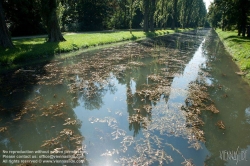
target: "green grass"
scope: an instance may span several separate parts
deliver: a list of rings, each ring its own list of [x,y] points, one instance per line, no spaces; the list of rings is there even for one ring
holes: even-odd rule
[[[113,43],[123,41],[132,40],[136,40],[140,38],[147,37],[152,37],[167,34],[167,33],[171,34],[175,32],[174,30],[156,30],[158,31],[146,33],[142,31],[133,31],[131,35],[129,31],[111,31],[84,33],[68,33],[64,35],[66,42],[54,43],[46,42],[46,38],[44,37],[21,38],[12,40],[16,48],[12,49],[6,49],[0,48],[0,64],[1,68],[6,68],[10,67],[11,68],[24,65],[26,64],[33,63],[36,61],[46,60],[50,59],[54,57],[54,55],[68,52],[75,51],[81,49],[86,49],[89,47],[100,45]]]
[[[224,44],[229,53],[231,54],[233,58],[237,63],[241,70],[247,72],[246,78],[250,79],[250,38],[238,36],[236,31],[226,31],[216,30],[216,31],[219,36],[221,40]]]

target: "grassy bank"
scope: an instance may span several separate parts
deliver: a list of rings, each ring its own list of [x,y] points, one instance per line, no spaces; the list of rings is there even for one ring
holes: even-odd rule
[[[157,36],[167,34],[171,34],[175,32],[174,30],[156,30],[158,31],[146,33],[142,31],[133,31],[131,35],[129,31],[108,31],[100,32],[92,33],[94,32],[88,33],[68,33],[64,35],[66,42],[54,43],[50,43],[46,42],[46,37],[31,37],[19,38],[13,39],[13,44],[14,42],[15,48],[13,49],[6,49],[0,48],[0,64],[1,68],[20,66],[20,64],[27,64],[39,60],[45,60],[53,57],[54,55],[62,53],[69,52],[81,49],[85,49],[89,47],[106,44],[129,40],[136,40],[140,38]],[[177,31],[183,31],[182,29]]]
[[[224,44],[226,48],[238,65],[243,72],[244,70],[244,74],[245,74],[247,79],[250,79],[250,38],[238,36],[236,31],[226,31],[216,30],[216,31],[219,36],[221,40]]]

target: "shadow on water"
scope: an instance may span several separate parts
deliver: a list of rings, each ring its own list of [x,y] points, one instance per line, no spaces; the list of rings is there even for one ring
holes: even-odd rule
[[[38,76],[41,75],[47,75],[47,72],[44,68],[44,66],[48,65],[53,58],[52,56],[46,61],[48,62],[38,63],[40,64],[26,66],[19,69],[13,70],[1,71],[0,80],[0,92],[1,90],[0,96],[1,100],[0,103],[0,107],[8,109],[9,110],[1,111],[0,113],[18,113],[18,111],[22,110],[22,103],[23,103],[27,100],[29,95],[32,94],[33,89],[36,85],[39,80]],[[33,59],[30,59],[29,55],[33,54],[34,53],[45,45],[48,45],[48,43],[44,43],[42,44],[38,44],[34,46],[31,44],[24,44],[23,46],[27,51],[27,55],[21,55],[15,59],[24,63],[28,61],[33,61]],[[54,54],[54,49],[55,51],[58,47],[58,43],[49,43],[50,47],[54,48],[51,53],[47,52],[45,56],[52,55]],[[15,43],[21,42],[19,41],[22,39],[15,41]],[[40,57],[36,57],[37,60]],[[19,48],[15,48],[13,49],[17,49]]]
[[[54,149],[73,150],[77,149],[82,150],[81,144],[75,142],[84,140],[79,131],[80,125],[75,116],[73,110],[69,105],[77,105],[77,103],[71,100],[72,96],[68,95],[66,91],[60,91],[58,94],[58,89],[67,89],[66,85],[60,84],[48,86],[41,88],[39,84],[43,81],[50,81],[54,79],[50,74],[49,68],[53,67],[56,62],[52,62],[53,57],[48,55],[52,55],[55,53],[46,52],[44,56],[48,57],[47,61],[33,65],[25,66],[17,70],[13,70],[1,71],[0,82],[0,130],[0,150],[13,151],[27,150],[34,151],[42,150],[44,151],[48,150],[53,151]],[[32,61],[29,56],[30,55],[45,46],[47,43],[34,46],[28,45],[25,46],[27,50],[27,56],[22,55],[16,59],[23,62]],[[1,163],[9,165],[12,164],[11,161],[6,163],[8,159],[1,155]],[[57,50],[59,43],[49,43],[50,46]],[[38,155],[42,155],[41,153],[37,153],[34,159],[38,159]],[[72,140],[68,140],[69,134]],[[45,152],[43,155],[48,155],[50,154]],[[26,156],[26,153],[19,153]],[[28,160],[32,158],[25,158]],[[74,133],[70,132],[74,130]],[[7,155],[11,155],[9,152]],[[29,155],[34,155],[33,153]]]
[[[250,89],[248,84],[239,76],[235,72],[239,71],[239,69],[233,61],[231,56],[226,52],[222,43],[215,32],[211,31],[206,44],[207,56],[208,60],[207,65],[211,75],[210,79],[213,85],[209,89],[212,100],[213,99],[216,106],[221,112],[217,116],[213,116],[209,113],[204,113],[203,118],[205,122],[204,129],[206,133],[206,146],[211,153],[211,155],[206,162],[209,165],[248,165],[250,156],[249,154],[250,146],[250,141],[249,137],[250,129],[249,117],[250,99]],[[218,121],[222,121],[226,128],[225,130],[219,129],[216,125]]]

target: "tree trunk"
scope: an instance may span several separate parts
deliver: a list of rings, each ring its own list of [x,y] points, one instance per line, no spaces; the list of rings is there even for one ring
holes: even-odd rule
[[[160,21],[160,27],[162,30],[164,22],[163,20],[164,8],[164,4],[165,0],[162,0],[161,9],[161,15],[162,17]]]
[[[250,37],[250,26],[247,26],[247,37]]]
[[[45,13],[48,12],[48,13],[44,15],[48,18],[45,18],[47,26],[48,36],[48,42],[57,42],[66,41],[62,35],[59,24],[58,19],[57,12],[56,14],[57,6],[57,1],[55,0],[46,0],[47,2],[47,4],[41,4],[43,5],[47,5],[47,8],[49,11],[42,11],[45,12]],[[46,7],[45,6],[44,10],[46,9]]]
[[[237,25],[238,31],[238,36],[242,35],[241,34],[241,21],[239,21]]]
[[[5,19],[2,5],[2,0],[0,0],[0,46],[1,46],[5,48],[13,48],[14,46],[11,39],[7,28]]]
[[[245,37],[246,32],[247,18],[247,9],[246,8],[248,0],[244,0],[241,5],[242,7],[241,6],[242,14],[241,18],[242,16],[242,36]]]
[[[192,14],[190,13],[192,13],[194,4],[193,5],[193,0],[189,0],[188,3],[190,4],[187,4],[191,6],[189,8],[188,6],[187,14],[186,19],[187,17],[186,22],[186,24],[185,24],[188,29],[190,26],[190,22]]]
[[[150,31],[152,31],[153,33],[154,29],[154,19],[155,5],[155,0],[151,0],[150,11]]]
[[[51,42],[55,42],[66,41],[62,35],[58,21],[57,15],[55,10],[54,12],[53,10],[51,17],[49,21],[48,30],[48,34],[49,32],[48,36],[49,40],[47,41]]]
[[[177,21],[177,4],[178,0],[174,0],[173,5],[173,17],[171,29],[173,29],[171,30],[175,29],[176,25],[175,25]]]
[[[164,31],[166,29],[167,19],[166,17],[168,16],[164,15],[164,20],[163,27]]]
[[[222,19],[222,23],[221,28],[223,32],[225,29],[225,19],[224,21],[225,14],[223,10]]]
[[[124,23],[124,28],[127,28],[127,5],[126,1],[128,0],[124,1],[125,2],[124,7],[124,20],[122,21],[124,21],[123,25]]]
[[[143,26],[144,32],[148,32],[149,30],[148,24],[149,22],[149,0],[143,0],[144,12],[144,25]]]
[[[130,14],[129,19],[129,24],[130,34],[132,34],[132,27],[133,15],[134,11],[133,6],[134,1],[132,0],[130,1],[129,10],[129,16]]]

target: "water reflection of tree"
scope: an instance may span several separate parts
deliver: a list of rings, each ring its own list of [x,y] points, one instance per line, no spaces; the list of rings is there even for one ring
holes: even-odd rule
[[[114,62],[113,60],[107,61],[103,59],[101,61],[110,63],[111,68],[115,70],[109,70],[105,68],[97,71],[102,74],[108,77],[107,73],[113,72],[116,77],[121,84],[126,85],[127,91],[126,90],[127,102],[127,111],[129,115],[129,130],[132,130],[135,137],[139,133],[142,128],[147,128],[149,124],[152,119],[151,112],[152,105],[155,104],[164,96],[164,99],[167,103],[168,99],[168,90],[165,94],[158,90],[160,89],[169,87],[174,78],[174,74],[182,72],[184,68],[180,65],[183,65],[191,59],[191,52],[189,57],[184,57],[178,56],[181,54],[175,54],[171,55],[172,63],[167,63],[168,71],[165,73],[159,72],[166,67],[166,63],[160,64],[156,63],[147,63],[153,61],[157,61],[157,58],[161,58],[161,56],[151,58],[148,62],[144,62],[143,59],[137,58],[133,58],[134,54],[130,52],[137,52],[131,49],[129,53],[130,58],[126,57],[126,54],[124,54],[124,50],[119,50],[122,56],[126,58],[120,61],[123,57],[114,57]],[[96,82],[100,82],[101,80],[95,80],[91,84],[95,92],[94,95],[89,97],[87,94],[90,89],[86,89],[86,92],[81,92],[82,99],[84,100],[86,106],[88,104],[85,102],[90,102],[90,108],[97,108],[98,109],[100,105],[95,103],[95,99],[97,99],[97,103],[102,104],[99,99],[100,96],[105,96],[103,95],[107,92],[95,85]],[[157,91],[157,95],[151,96],[147,96],[139,95],[138,92],[144,90],[148,90],[152,92]],[[158,80],[154,81],[147,80],[148,75],[153,75],[151,74],[160,75],[162,80]],[[193,46],[192,44],[188,45],[183,41],[184,45],[181,46],[182,41],[179,45],[180,49],[186,49],[186,47]],[[153,49],[154,44],[149,44],[147,49]],[[138,62],[143,62],[145,66],[140,66]],[[131,86],[131,82],[136,83],[135,87]],[[84,80],[90,80],[89,77],[83,77]],[[114,52],[109,52],[111,59]],[[155,51],[146,52],[150,54]],[[130,66],[132,61],[134,65]],[[175,62],[174,59],[180,60]],[[99,61],[96,65],[100,65]],[[104,74],[102,70],[106,72]],[[102,80],[105,80],[103,76]],[[134,88],[136,92],[134,94]],[[173,75],[168,75],[171,73]],[[163,60],[167,60],[167,58]],[[195,50],[195,48],[192,49]]]
[[[94,90],[95,88],[94,93],[93,91],[91,95],[88,94],[92,92],[88,91],[90,90],[85,88],[79,93],[79,98],[84,104],[85,109],[89,110],[100,109],[102,107],[103,103],[103,99],[104,95],[108,92],[113,93],[117,90],[115,86],[108,83],[108,85],[104,87],[101,85],[97,83],[99,82],[93,83],[93,82],[89,84]]]
[[[90,93],[88,89],[83,89],[81,93],[79,93],[79,98],[84,104],[85,109],[89,110],[100,109],[103,103],[103,100],[102,99],[106,90],[102,89],[100,89],[95,85],[93,84],[95,83],[90,83],[93,88],[96,89],[94,93],[90,95],[88,94]]]
[[[150,122],[152,117],[151,114],[152,105],[154,105],[163,97],[167,104],[170,90],[169,88],[173,79],[173,75],[182,72],[184,68],[180,67],[183,62],[187,62],[189,61],[191,57],[184,58],[182,62],[178,61],[169,61],[168,55],[170,54],[172,56],[169,50],[173,47],[179,50],[183,49],[186,50],[189,45],[193,46],[193,41],[186,42],[185,40],[183,43],[184,38],[181,38],[177,35],[170,39],[162,37],[150,40],[144,41],[141,44],[146,47],[153,50],[149,51],[147,59],[130,59],[130,61],[141,62],[145,64],[142,66],[135,66],[124,71],[120,79],[118,76],[119,82],[126,84],[127,92],[127,110],[129,114],[129,130],[134,130],[134,137],[138,134],[142,127],[146,129]],[[153,75],[157,76],[156,80],[149,80],[148,76]],[[180,45],[175,46],[176,38],[180,41]],[[178,54],[170,58],[181,59]],[[131,83],[133,80],[135,83],[135,87],[131,87]],[[135,88],[136,93],[132,94],[132,88]],[[159,58],[162,58],[163,63],[159,63]],[[168,70],[165,73],[166,65]],[[151,94],[146,95],[147,91]],[[154,57],[156,53],[158,56]],[[167,53],[165,51],[167,48]],[[174,48],[172,54],[175,50]]]
[[[148,89],[155,92],[161,83],[148,81],[152,86],[147,86],[147,76],[150,74],[158,74],[158,73],[162,67],[166,67],[165,64],[161,65],[155,63],[151,65],[145,61],[145,66],[129,67],[127,63],[129,61],[141,61],[140,57],[153,52],[149,50],[154,47],[154,40],[147,48],[137,44],[129,46],[130,50],[129,54],[127,54],[128,47],[119,50],[119,55],[113,50],[104,51],[92,59],[87,59],[68,68],[62,69],[52,65],[48,78],[45,73],[40,73],[42,75],[44,74],[46,77],[40,79],[40,83],[44,86],[40,91],[40,95],[46,96],[46,98],[41,104],[42,110],[46,110],[48,114],[44,114],[41,118],[40,115],[44,112],[38,112],[36,119],[27,125],[23,126],[18,122],[11,122],[13,126],[7,129],[12,132],[17,130],[19,125],[22,127],[30,127],[30,130],[14,135],[16,136],[7,135],[17,141],[8,148],[18,148],[20,142],[18,137],[22,137],[24,139],[25,136],[30,135],[30,131],[34,132],[33,138],[38,140],[32,140],[35,142],[41,142],[45,140],[53,140],[62,132],[67,135],[72,130],[76,135],[80,135],[80,125],[66,127],[62,124],[68,123],[65,119],[76,120],[73,108],[79,105],[78,99],[81,99],[87,109],[99,109],[103,103],[102,98],[108,91],[115,92],[116,88],[110,83],[110,72],[114,72],[120,83],[126,85],[127,91],[127,106],[130,120],[129,129],[134,131],[134,136],[136,136],[142,128],[146,128],[152,119],[150,107],[155,103],[148,97],[144,97],[132,92],[131,82],[133,77],[133,81],[136,83],[135,90],[140,91],[144,89]],[[62,108],[66,114],[56,114],[44,105],[52,106],[53,107],[63,102],[69,107]],[[153,98],[154,101],[160,100],[162,93]],[[66,138],[64,143],[66,147],[72,147]],[[168,71],[178,72],[182,68],[173,68]],[[32,148],[32,143],[28,142],[30,144],[23,145],[23,147]],[[116,66],[124,66],[126,69],[120,68],[116,71]],[[34,76],[32,72],[30,78],[36,77],[40,78],[39,74]],[[67,93],[68,90],[73,90],[71,94]],[[173,77],[172,77],[168,79],[169,84]],[[22,78],[22,75],[20,79],[26,80],[26,77]],[[45,103],[48,101],[54,101],[51,103]],[[34,115],[28,114],[29,118]],[[120,73],[121,78],[118,78],[119,74],[116,73]],[[162,87],[171,85],[162,85]],[[167,94],[165,94],[167,103]],[[58,148],[57,146],[49,148],[54,148]],[[0,82],[4,82],[2,78]],[[139,56],[137,52],[141,53]],[[44,85],[50,83],[48,86]],[[70,84],[68,87],[65,85]],[[37,148],[34,145],[33,148]],[[65,128],[69,130],[64,130]]]
[[[123,82],[126,84],[127,91],[126,89],[127,103],[127,109],[129,116],[129,130],[133,130],[134,132],[134,136],[136,136],[142,128],[146,129],[150,122],[152,117],[151,114],[151,109],[152,101],[148,98],[150,97],[142,97],[137,94],[137,92],[141,90],[148,83],[147,80],[147,75],[149,75],[152,71],[156,71],[154,69],[158,68],[158,66],[152,68],[152,66],[149,67],[149,64],[144,64],[145,66],[136,67],[132,67],[130,70],[126,70],[123,77],[125,79],[123,80],[118,79],[120,80],[118,81]],[[135,87],[132,87],[132,80],[135,84]],[[133,93],[131,88],[135,88],[135,92]],[[155,89],[150,89],[153,90]]]
[[[151,102],[147,99],[144,101],[142,101],[140,97],[136,94],[133,95],[131,89],[130,82],[128,82],[126,86],[127,88],[127,108],[129,115],[129,130],[133,130],[134,132],[134,136],[136,136],[138,134],[142,127],[145,129],[147,129],[147,125],[150,125],[148,124],[151,120],[151,112],[147,112],[142,106],[147,104],[151,106]],[[136,83],[136,87],[137,87],[139,83],[140,86],[140,82],[138,81]]]

